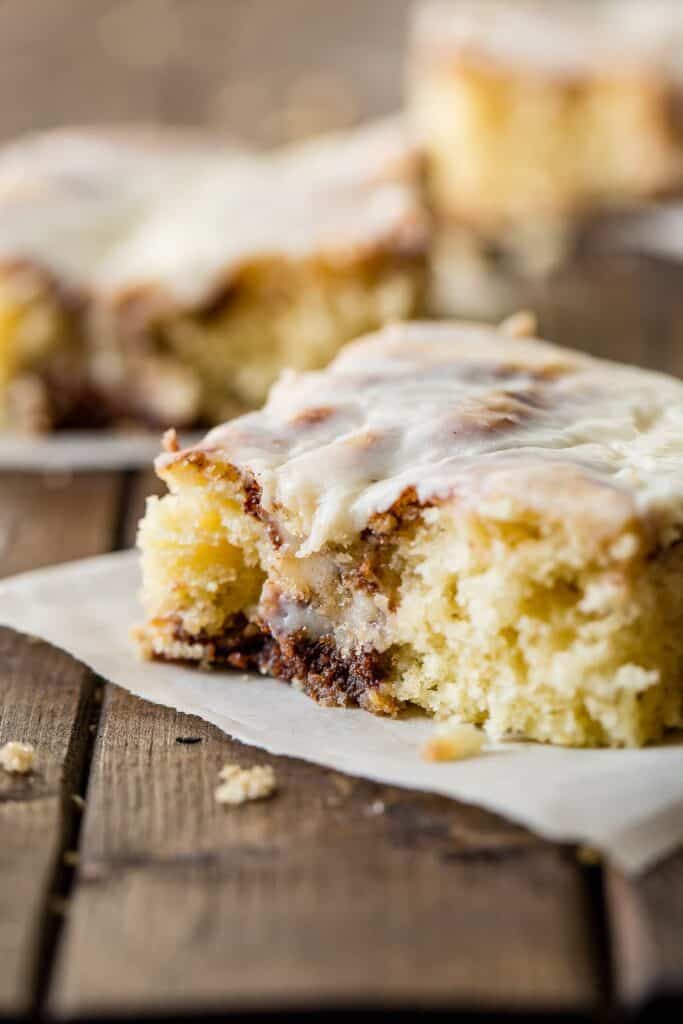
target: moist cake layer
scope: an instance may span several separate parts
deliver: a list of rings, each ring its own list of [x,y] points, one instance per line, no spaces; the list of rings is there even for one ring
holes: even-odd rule
[[[566,221],[608,209],[627,207],[663,194],[679,193],[683,184],[683,62],[683,10],[677,0],[598,0],[590,3],[488,0],[429,0],[420,7],[415,21],[410,77],[410,108],[426,156],[431,201],[439,215],[518,251],[539,244],[539,217],[544,219],[543,233],[557,236],[568,229]]]
[[[252,666],[293,681],[325,702],[355,702],[388,714],[411,702],[434,714],[487,724],[493,733],[570,744],[641,744],[682,723],[683,619],[683,384],[671,378],[601,361],[519,336],[519,321],[503,330],[459,323],[396,325],[347,347],[324,373],[284,374],[263,409],[211,431],[201,445],[179,453],[171,437],[156,467],[172,493],[150,502],[140,530],[148,624],[141,632],[142,648],[153,656]]]
[[[81,373],[99,397],[99,409],[111,419],[182,425],[215,422],[260,403],[282,366],[321,367],[348,338],[388,321],[413,314],[421,300],[427,224],[416,191],[416,154],[398,121],[388,120],[343,136],[330,136],[263,156],[186,133],[82,130],[51,133],[8,146],[0,155],[0,419],[28,427],[31,421],[14,415],[6,388],[19,373],[50,393],[41,358],[48,350],[58,361],[67,346],[78,353]],[[41,356],[35,361],[16,326],[23,308],[6,285],[17,263],[54,284],[56,295],[77,297],[79,314],[68,340],[58,325],[41,340]],[[29,311],[44,321],[50,309],[38,294]],[[65,316],[66,304],[56,306],[59,319]]]

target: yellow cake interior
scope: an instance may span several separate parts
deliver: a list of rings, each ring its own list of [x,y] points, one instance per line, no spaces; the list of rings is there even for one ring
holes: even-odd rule
[[[74,315],[57,296],[53,285],[40,275],[20,266],[0,271],[0,427],[32,431],[49,429],[56,415],[68,412],[70,387],[77,385],[82,374],[83,360],[80,338]],[[63,384],[63,394],[57,395],[54,390]]]
[[[507,68],[485,60],[430,59],[418,60],[412,78],[411,101],[413,117],[427,154],[430,190],[435,209],[485,233],[495,234],[512,225],[523,226],[528,215],[541,215],[550,219],[605,205],[629,203],[680,185],[683,153],[681,133],[672,114],[673,104],[665,84],[635,71],[615,69],[601,75],[549,77],[532,69]]]
[[[419,310],[423,286],[423,273],[417,261],[384,254],[338,264],[319,259],[299,261],[276,259],[260,261],[242,271],[222,301],[207,312],[173,317],[160,323],[156,331],[156,343],[159,353],[176,359],[191,371],[196,384],[196,418],[208,423],[220,422],[240,409],[252,408],[262,403],[270,387],[283,368],[316,369],[324,367],[347,340],[390,321],[408,318]]]
[[[212,662],[211,640],[228,630],[239,612],[249,622],[263,621],[272,591],[287,595],[285,621],[300,629],[323,622],[341,657],[371,649],[380,652],[385,672],[360,703],[371,710],[392,712],[404,704],[416,704],[432,715],[485,725],[494,736],[512,736],[567,745],[640,745],[661,737],[666,728],[682,725],[683,635],[682,544],[649,553],[637,525],[595,553],[564,521],[540,519],[526,509],[504,502],[463,515],[451,502],[376,519],[367,534],[303,559],[274,545],[264,522],[243,512],[243,494],[237,475],[228,465],[199,466],[180,461],[164,472],[171,494],[150,500],[140,531],[148,622],[141,632],[142,647],[149,656]]]
[[[420,257],[378,253],[345,261],[266,259],[245,267],[218,302],[203,310],[152,317],[137,327],[130,313],[104,308],[69,310],[54,290],[29,271],[0,274],[0,426],[39,432],[60,425],[61,406],[85,381],[107,406],[99,409],[113,421],[139,420],[162,427],[217,423],[260,404],[282,368],[313,369],[322,368],[348,339],[390,321],[404,319],[419,311],[424,287],[424,273]]]

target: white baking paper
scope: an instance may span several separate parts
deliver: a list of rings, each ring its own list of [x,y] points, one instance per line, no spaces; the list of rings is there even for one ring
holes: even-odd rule
[[[301,693],[274,680],[228,671],[201,672],[197,669],[140,661],[129,636],[131,627],[143,618],[137,596],[139,585],[136,553],[125,552],[24,574],[0,582],[0,623],[45,639],[75,656],[104,678],[148,700],[202,717],[233,737],[276,754],[297,757],[344,772],[395,785],[440,793],[499,813],[553,840],[586,843],[599,849],[629,874],[643,871],[683,841],[683,737],[643,750],[575,750],[521,743],[495,744],[478,757],[458,762],[427,763],[420,756],[421,747],[433,731],[433,723],[419,715],[390,721],[356,709],[322,708]]]
[[[161,449],[161,431],[119,433],[104,430],[100,431],[65,431],[43,436],[20,435],[0,432],[0,471],[34,471],[50,473],[54,472],[105,471],[148,468]],[[201,440],[202,433],[185,433],[179,440],[183,447]]]

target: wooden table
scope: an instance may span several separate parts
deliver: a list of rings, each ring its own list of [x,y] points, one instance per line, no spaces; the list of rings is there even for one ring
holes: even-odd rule
[[[412,1010],[609,1020],[666,1009],[679,1021],[683,1010],[683,854],[675,855],[635,883],[489,814],[442,798],[399,791],[242,747],[202,721],[139,702],[44,644],[0,630],[0,742],[17,737],[36,745],[39,770],[28,779],[0,776],[0,1016],[129,1019],[143,1015],[163,1020],[215,1015],[351,1012],[363,1008],[405,1015]],[[208,121],[266,142],[392,108],[399,102],[406,0],[184,0],[0,0],[0,138],[34,127],[97,119]],[[0,476],[0,573],[5,574],[130,546],[144,496],[156,484],[145,474],[94,474],[76,477]],[[632,288],[632,270],[569,277],[533,297],[550,335],[632,361],[683,372],[683,291],[680,272],[649,265]],[[212,801],[216,772],[228,760],[275,763],[282,792],[272,801],[227,812]],[[604,309],[619,310],[619,323],[603,341]]]

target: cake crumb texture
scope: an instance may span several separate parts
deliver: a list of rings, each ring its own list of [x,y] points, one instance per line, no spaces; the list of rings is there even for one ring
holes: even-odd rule
[[[220,783],[215,791],[216,802],[227,805],[238,806],[251,801],[263,799],[271,796],[276,791],[276,780],[273,768],[269,765],[257,765],[246,769],[234,763],[229,763],[224,766],[219,774]]]
[[[0,767],[5,771],[9,773],[20,774],[28,774],[33,770],[35,759],[35,751],[33,746],[29,744],[17,741],[9,741],[0,748]]]
[[[475,756],[481,752],[484,746],[485,738],[483,732],[474,726],[455,721],[440,723],[436,728],[433,735],[423,748],[423,758],[428,761],[452,761],[464,759]]]
[[[430,198],[436,211],[488,236],[504,237],[508,231],[534,231],[540,218],[552,223],[600,208],[614,208],[679,192],[683,183],[683,135],[677,111],[682,98],[679,57],[683,35],[683,12],[680,4],[646,0],[601,0],[590,3],[489,0],[429,0],[418,7],[414,25],[409,100],[414,123],[425,150]]]

